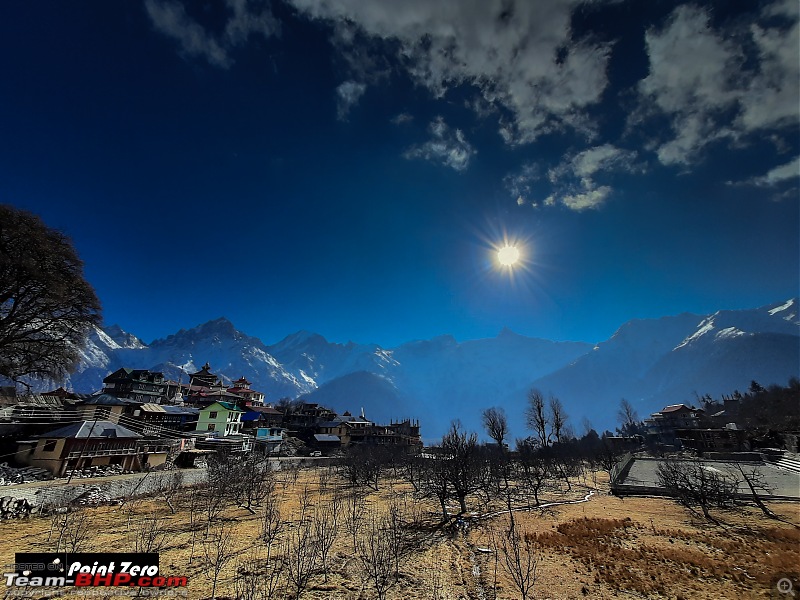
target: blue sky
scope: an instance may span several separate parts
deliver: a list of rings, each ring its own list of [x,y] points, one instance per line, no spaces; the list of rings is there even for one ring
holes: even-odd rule
[[[798,295],[800,267],[798,9],[796,0],[740,3],[721,2],[428,1],[296,0],[267,3],[242,0],[111,2],[30,2],[0,4],[0,201],[31,210],[73,238],[104,307],[104,317],[148,341],[223,315],[269,344],[301,328],[321,333],[332,341],[374,342],[386,346],[448,333],[462,340],[496,335],[503,328],[545,338],[601,341],[627,319],[758,306]],[[517,242],[524,258],[512,271],[495,264],[495,249],[506,240]]]

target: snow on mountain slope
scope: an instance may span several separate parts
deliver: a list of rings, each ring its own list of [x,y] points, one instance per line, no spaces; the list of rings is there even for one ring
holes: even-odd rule
[[[620,398],[625,397],[636,406],[641,417],[670,403],[695,401],[695,395],[728,393],[737,388],[744,389],[752,378],[765,385],[786,382],[790,377],[800,375],[800,326],[797,298],[752,310],[723,310],[710,315],[685,314],[657,319],[635,320],[623,324],[610,339],[594,345],[581,342],[557,342],[525,337],[504,329],[496,338],[459,342],[450,335],[410,342],[389,350],[372,344],[333,344],[318,334],[300,331],[270,346],[237,330],[228,319],[217,319],[147,345],[117,326],[91,332],[78,369],[65,384],[80,392],[98,391],[106,374],[122,367],[162,370],[167,377],[186,382],[189,374],[206,363],[227,382],[245,375],[269,400],[304,395],[342,410],[358,410],[363,404],[372,418],[420,418],[424,438],[431,440],[441,436],[452,419],[460,419],[467,428],[479,431],[481,410],[495,405],[506,408],[514,437],[525,436],[524,413],[527,392],[534,386],[561,399],[577,431],[587,416],[597,428],[613,428]]]
[[[264,344],[257,338],[248,336],[235,328],[231,322],[223,317],[188,330],[181,330],[175,334],[149,344],[149,362],[171,378],[188,382],[188,376],[192,371],[185,368],[195,369],[208,362],[213,372],[221,377],[227,383],[244,376],[253,383],[252,387],[265,393],[267,400],[275,401],[284,396],[295,397],[298,393],[307,392],[316,387],[314,382],[298,377],[284,369],[280,362],[271,355]]]
[[[120,347],[128,349],[143,349],[147,347],[138,337],[125,331],[118,325],[115,324],[114,325],[108,326],[98,331],[103,333]]]
[[[791,335],[798,335],[797,306],[797,299],[791,299],[786,302],[750,310],[726,310],[718,311],[701,322],[695,331],[676,346],[676,350],[683,347],[703,341],[707,341],[711,338],[738,336],[756,333],[777,333]]]
[[[267,347],[268,352],[283,364],[285,369],[301,378],[321,384],[347,374],[360,371],[373,372],[386,377],[397,364],[389,352],[376,345],[362,345],[351,342],[346,344],[329,343],[323,336],[305,331],[300,331],[285,338],[276,344]]]
[[[750,310],[724,310],[708,316],[689,315],[626,323],[606,342],[599,344],[595,350],[567,367],[536,381],[535,386],[559,396],[569,411],[584,414],[598,426],[611,427],[620,399],[624,397],[633,403],[642,417],[669,404],[696,401],[696,396],[709,393],[715,396],[746,388],[752,378],[764,383],[786,383],[790,377],[800,375],[800,326],[791,310],[798,302],[794,300]]]

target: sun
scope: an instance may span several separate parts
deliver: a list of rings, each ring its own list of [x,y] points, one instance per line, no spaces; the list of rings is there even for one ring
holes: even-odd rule
[[[507,244],[497,251],[497,257],[500,264],[507,267],[511,267],[517,263],[520,258],[520,251],[516,246]]]

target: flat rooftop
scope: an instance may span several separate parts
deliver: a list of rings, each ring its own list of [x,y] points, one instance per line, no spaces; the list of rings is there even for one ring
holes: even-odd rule
[[[800,500],[800,473],[782,469],[770,463],[744,461],[740,463],[748,474],[752,468],[757,468],[769,490],[771,494],[762,494],[765,499],[771,496],[796,499]],[[616,486],[626,486],[624,493],[637,494],[636,488],[640,488],[642,494],[653,493],[654,489],[660,488],[658,481],[657,468],[663,459],[634,457],[631,465],[626,475],[616,482]],[[716,469],[724,473],[730,473],[733,477],[741,478],[734,461],[700,460],[699,462],[705,467]],[[739,488],[740,494],[749,495],[751,491],[743,481]]]

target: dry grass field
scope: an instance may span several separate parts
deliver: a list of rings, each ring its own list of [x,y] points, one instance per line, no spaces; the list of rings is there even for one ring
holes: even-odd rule
[[[485,506],[475,497],[470,505],[476,509],[465,528],[441,524],[437,502],[417,499],[406,482],[384,479],[378,491],[354,491],[325,468],[277,475],[274,491],[280,518],[265,519],[263,506],[254,507],[255,514],[234,505],[210,508],[201,495],[184,489],[171,500],[177,511],[173,514],[162,498],[137,499],[120,506],[104,506],[73,513],[61,541],[84,551],[134,551],[148,544],[160,551],[161,574],[188,576],[187,598],[198,599],[212,597],[214,570],[218,570],[216,597],[258,600],[260,592],[273,585],[269,598],[296,598],[292,576],[309,575],[301,597],[318,600],[330,598],[361,599],[384,597],[391,599],[521,599],[507,564],[514,556],[514,545],[508,542],[509,515],[481,516],[499,507]],[[760,511],[748,509],[717,513],[721,526],[698,520],[672,501],[653,498],[616,498],[605,493],[602,482],[588,501],[514,512],[521,566],[533,564],[531,599],[602,598],[775,598],[775,582],[783,576],[800,583],[800,517],[797,504],[772,504],[782,521],[765,518]],[[60,533],[52,517],[35,517],[25,521],[0,523],[0,561],[10,565],[16,551],[53,551]],[[588,488],[575,481],[570,492],[552,489],[543,496],[542,502],[581,501]],[[327,552],[310,557],[311,566],[303,566],[304,551],[310,538],[325,539]],[[264,522],[276,528],[271,545],[263,543]],[[32,597],[79,597],[73,591],[59,595],[53,588]],[[213,526],[207,526],[208,514],[215,517]],[[388,530],[398,539],[386,541]],[[273,577],[256,576],[266,571]]]

